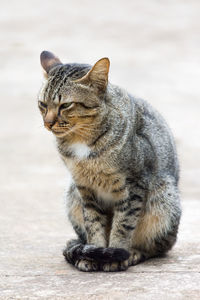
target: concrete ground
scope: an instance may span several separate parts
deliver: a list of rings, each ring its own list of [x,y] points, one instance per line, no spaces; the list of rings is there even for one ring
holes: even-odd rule
[[[200,199],[200,142],[199,129],[200,103],[199,99],[200,57],[199,53],[200,45],[200,0],[177,0],[159,1],[155,0],[125,1],[115,0],[87,1],[63,1],[15,0],[1,1],[0,20],[0,78],[1,88],[0,119],[1,125],[0,136],[1,140],[0,155],[1,168],[0,179],[0,299],[103,299],[177,299],[200,299]],[[181,180],[180,185],[182,196],[183,215],[177,244],[166,258],[153,259],[120,273],[81,273],[65,262],[61,253],[66,241],[75,235],[66,219],[63,195],[69,177],[57,153],[53,136],[43,128],[37,105],[37,95],[42,79],[42,73],[39,63],[39,54],[44,49],[53,51],[65,62],[78,62],[93,63],[101,57],[108,56],[111,61],[110,81],[124,87],[134,95],[145,98],[164,115],[171,127],[176,139],[181,166]]]

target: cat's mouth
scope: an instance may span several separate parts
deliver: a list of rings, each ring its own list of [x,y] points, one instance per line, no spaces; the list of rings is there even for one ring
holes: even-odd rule
[[[67,134],[67,131],[65,130],[61,130],[51,129],[52,133],[56,135],[57,136],[62,136]]]
[[[45,124],[45,128],[53,133],[57,135],[66,133],[66,130],[57,129],[50,127]]]
[[[63,126],[57,126],[57,124],[54,124],[53,126],[50,124],[51,125],[44,123],[45,128],[51,132],[58,137],[63,137],[67,135],[68,133],[69,135],[69,133],[73,127],[72,125],[72,127],[65,125],[66,126],[61,125]]]

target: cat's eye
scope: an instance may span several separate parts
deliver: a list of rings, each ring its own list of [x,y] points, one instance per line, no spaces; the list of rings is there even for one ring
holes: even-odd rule
[[[64,103],[60,105],[60,110],[63,110],[68,109],[72,107],[74,103],[72,102],[68,102],[70,103]]]
[[[41,101],[39,101],[38,104],[41,109],[46,109],[47,108],[47,104]]]

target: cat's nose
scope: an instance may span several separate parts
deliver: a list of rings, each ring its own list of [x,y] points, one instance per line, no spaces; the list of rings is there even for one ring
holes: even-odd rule
[[[51,129],[55,122],[51,121],[53,122],[48,121],[50,122],[44,122],[45,127],[48,127],[46,128]]]
[[[55,112],[51,111],[48,111],[44,119],[44,124],[47,129],[51,129],[54,124],[55,124],[56,120],[56,116]]]

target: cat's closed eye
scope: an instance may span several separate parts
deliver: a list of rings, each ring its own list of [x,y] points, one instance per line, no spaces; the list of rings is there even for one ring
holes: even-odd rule
[[[70,103],[64,103],[60,105],[59,109],[61,110],[65,110],[73,107],[74,105],[74,103],[72,102],[68,102]]]
[[[41,101],[38,101],[38,105],[41,110],[46,110],[47,108],[47,104]]]

